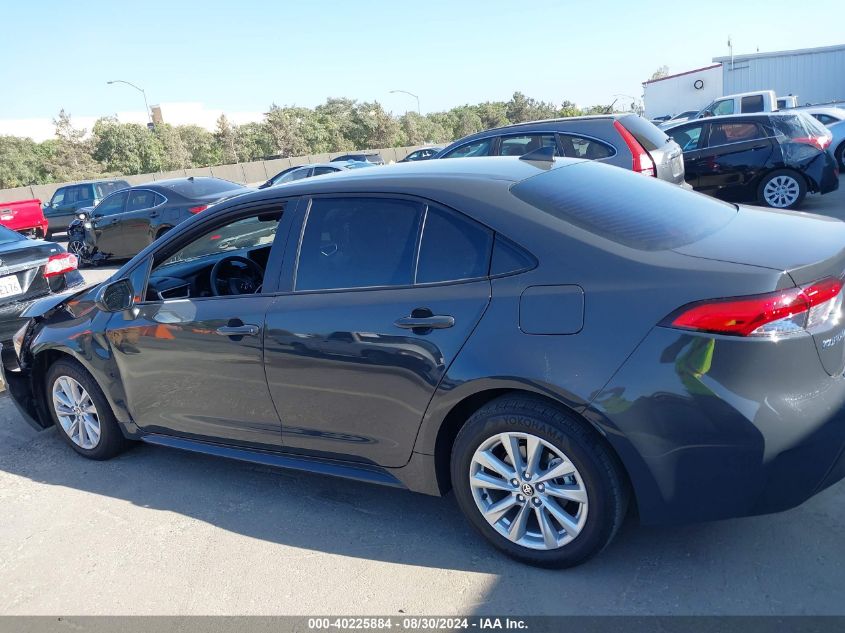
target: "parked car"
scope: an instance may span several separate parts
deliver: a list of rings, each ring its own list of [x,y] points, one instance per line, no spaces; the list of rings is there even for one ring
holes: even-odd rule
[[[845,109],[831,106],[809,106],[796,109],[810,115],[822,124],[826,126],[831,135],[831,142],[829,149],[833,154],[839,165],[841,170],[845,170],[845,124],[841,123],[845,120]]]
[[[453,161],[434,160],[351,172],[340,178],[313,178],[239,197],[198,214],[149,246],[100,286],[69,297],[41,301],[26,312],[33,319],[13,337],[17,358],[2,365],[11,397],[36,429],[57,425],[59,436],[84,458],[105,459],[118,454],[130,440],[383,484],[435,495],[454,489],[457,505],[481,536],[512,557],[540,566],[563,567],[581,563],[609,544],[633,502],[644,523],[670,523],[735,517],[789,509],[845,477],[845,340],[841,319],[845,224],[832,218],[735,206],[594,161],[488,158]],[[93,466],[86,475],[94,480],[112,475]]]
[[[696,110],[689,110],[680,113],[667,119],[656,125],[661,129],[673,126],[686,121],[694,117],[700,111]]]
[[[261,185],[258,188],[262,189],[310,177],[340,172],[346,170],[373,166],[373,163],[361,161],[349,161],[345,163],[334,162],[330,163],[317,163],[309,164],[288,168],[280,172]]]
[[[27,319],[20,316],[38,298],[70,290],[82,284],[83,280],[77,269],[77,257],[67,253],[60,245],[38,239],[29,239],[10,229],[0,226],[0,342],[6,345],[3,352],[11,351],[10,342],[13,335]]]
[[[845,171],[845,120],[837,123],[829,125],[828,128],[832,136],[832,140],[830,148],[838,164],[841,171]]]
[[[107,196],[94,208],[80,210],[77,218],[68,226],[68,250],[78,256],[83,263],[95,264],[110,259],[128,259],[183,221],[217,203],[251,190],[239,184],[217,178],[190,177],[157,181],[122,189]]]
[[[339,156],[331,160],[331,162],[347,162],[351,161],[356,162],[366,162],[377,165],[383,165],[384,161],[381,155],[377,153],[367,152],[362,153],[350,153]]]
[[[49,225],[45,236],[50,239],[54,233],[66,232],[68,226],[76,217],[79,210],[83,208],[96,206],[101,200],[111,193],[130,186],[128,181],[117,179],[111,180],[100,180],[77,183],[60,187],[53,193],[50,201],[44,204],[43,211]]]
[[[728,201],[760,203],[771,207],[792,209],[799,207],[808,192],[824,194],[838,189],[838,168],[834,159],[826,150],[830,142],[829,133],[811,117],[796,111],[715,117],[684,123],[666,130],[682,148],[687,182],[696,190]]]
[[[449,145],[436,155],[436,159],[488,156],[521,156],[547,147],[557,156],[591,159],[601,161],[678,184],[684,185],[684,167],[681,149],[672,139],[647,120],[634,113],[563,118],[523,123],[491,129],[465,137]]]
[[[431,146],[429,147],[421,148],[411,152],[404,158],[397,162],[410,162],[422,160],[427,160],[433,157],[444,148],[440,146]]]
[[[41,201],[37,199],[24,200],[7,202],[0,202],[0,224],[27,237],[37,239],[45,237],[48,231],[48,224],[41,209]]]

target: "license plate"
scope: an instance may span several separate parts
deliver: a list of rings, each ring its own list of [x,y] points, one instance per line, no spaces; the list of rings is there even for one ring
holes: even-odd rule
[[[0,298],[21,294],[22,290],[18,279],[16,275],[9,275],[4,277],[0,277]]]

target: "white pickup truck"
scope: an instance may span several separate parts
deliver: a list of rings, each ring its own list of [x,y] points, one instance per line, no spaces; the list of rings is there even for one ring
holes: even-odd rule
[[[699,112],[694,118],[700,118],[708,116],[714,116],[774,111],[797,106],[797,97],[791,95],[784,97],[777,97],[774,91],[770,90],[760,91],[727,95],[715,100]]]

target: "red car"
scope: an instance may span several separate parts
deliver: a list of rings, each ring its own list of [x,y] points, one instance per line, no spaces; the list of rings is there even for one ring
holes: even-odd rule
[[[31,238],[44,238],[47,234],[48,224],[43,213],[41,201],[37,199],[9,202],[0,202],[0,224]]]

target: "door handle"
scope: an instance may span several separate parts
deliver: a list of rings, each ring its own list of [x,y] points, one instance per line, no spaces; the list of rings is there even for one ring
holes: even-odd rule
[[[422,329],[426,330],[433,329],[443,329],[452,327],[456,324],[454,317],[449,315],[433,315],[429,316],[415,316],[405,317],[395,320],[394,326],[405,329]]]
[[[216,331],[216,334],[223,336],[235,337],[250,336],[257,336],[260,331],[260,327],[256,325],[247,324],[243,325],[231,325],[219,327]]]

